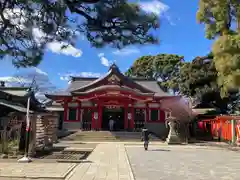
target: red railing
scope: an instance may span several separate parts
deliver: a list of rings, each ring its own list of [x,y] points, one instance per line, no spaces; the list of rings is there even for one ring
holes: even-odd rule
[[[209,130],[211,135],[213,138],[217,138],[216,137],[223,140],[230,141],[232,140],[232,127],[231,120],[236,120],[236,124],[235,126],[236,132],[236,136],[239,141],[240,141],[240,116],[217,116],[216,118],[212,119],[205,119],[198,122],[198,128],[207,133],[208,132],[209,134]]]

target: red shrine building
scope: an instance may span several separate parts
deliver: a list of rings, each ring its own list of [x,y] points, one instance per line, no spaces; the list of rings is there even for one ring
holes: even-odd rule
[[[158,83],[154,80],[134,78],[130,78],[121,73],[118,67],[114,63],[105,75],[99,78],[72,77],[68,88],[64,91],[53,94],[46,94],[46,97],[57,103],[61,103],[63,107],[64,111],[62,126],[65,129],[74,130],[78,129],[87,130],[109,130],[109,120],[114,119],[114,130],[123,131],[127,130],[130,131],[136,131],[141,130],[144,126],[159,135],[166,133],[165,119],[168,113],[163,109],[161,107],[161,100],[172,98],[176,98],[176,96],[172,96],[166,93],[159,87]]]

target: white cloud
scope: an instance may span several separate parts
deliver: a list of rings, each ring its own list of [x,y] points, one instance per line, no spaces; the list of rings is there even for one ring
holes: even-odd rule
[[[80,57],[82,55],[82,51],[65,42],[55,41],[48,43],[46,47],[47,47],[47,49],[54,53],[68,55],[75,57]],[[44,39],[47,35],[38,28],[33,28],[33,32],[34,38],[35,41],[40,43],[40,42],[44,40]]]
[[[71,73],[61,74],[61,73],[59,74],[60,78],[60,80],[67,81],[69,81],[71,76],[78,77],[99,77],[103,74],[99,73],[91,72],[81,72],[79,73]]]
[[[58,54],[71,55],[69,56],[80,57],[82,55],[82,51],[81,50],[76,48],[71,45],[66,44],[68,43],[55,41],[47,44],[47,48],[51,51]],[[65,46],[67,47],[64,47]]]
[[[147,12],[148,13],[153,13],[160,16],[161,15],[167,11],[169,10],[169,6],[157,0],[152,0],[154,1],[140,2],[139,4],[143,11]]]
[[[110,61],[105,57],[101,57],[100,60],[101,60],[101,64],[107,67],[111,66],[110,65]]]
[[[35,42],[40,44],[44,41],[46,37],[50,37],[49,35],[45,34],[42,30],[37,27],[30,28],[25,26],[26,19],[24,17],[26,13],[23,9],[17,8],[13,8],[15,9],[5,9],[3,13],[6,18],[10,20],[11,23],[21,29],[32,32],[33,38],[35,41]],[[54,53],[68,55],[70,55],[74,57],[79,57],[82,55],[82,51],[81,50],[74,47],[73,46],[66,43],[64,42],[55,41],[48,43],[46,47],[51,51]],[[39,14],[36,10],[36,12],[34,12],[32,16],[39,16]],[[82,35],[80,33],[76,33],[80,39],[83,39]],[[2,20],[0,16],[0,18],[0,23]],[[58,30],[61,31],[61,28]]]
[[[99,52],[98,57],[103,57],[104,55],[104,53],[100,53]]]
[[[19,84],[17,83],[24,84],[28,84],[32,83],[33,78],[39,79],[39,77],[42,77],[43,81],[47,81],[45,80],[48,79],[48,74],[42,70],[36,67],[32,68],[30,68],[22,70],[19,70],[14,76],[10,76],[0,77],[0,81],[3,81],[7,83],[7,86],[16,85],[18,86]]]
[[[136,54],[140,52],[139,49],[135,48],[124,48],[124,49],[113,51],[113,54],[121,56],[126,56],[132,54]]]
[[[42,42],[43,42],[44,39],[47,35],[42,31],[38,28],[33,28],[32,31],[33,37],[35,41],[36,42],[40,44]]]
[[[26,21],[25,17],[24,19],[25,11],[19,8],[14,8],[12,9],[4,9],[3,14],[6,19],[10,20],[11,24],[17,26],[19,27],[17,28],[23,29],[25,28],[24,24]],[[0,17],[0,22],[2,22],[2,20]]]
[[[106,58],[104,53],[99,53],[98,56],[100,58],[101,64],[107,67],[109,67],[112,62],[113,61],[110,61]]]
[[[37,73],[43,75],[48,76],[48,74],[40,69],[36,67],[34,68],[36,72]]]
[[[148,12],[146,13],[151,13],[155,14],[159,16],[161,16],[166,19],[171,26],[175,26],[176,24],[171,17],[167,12],[169,10],[169,6],[165,4],[158,0],[153,0],[151,1],[140,2],[139,4],[143,11]],[[175,19],[178,21],[179,19],[180,18]]]
[[[68,55],[75,57],[80,57],[82,55],[82,51],[65,42],[55,41],[48,43],[46,47],[48,47],[46,48],[54,53]],[[47,35],[38,28],[33,28],[33,32],[34,38],[35,41],[41,43]]]

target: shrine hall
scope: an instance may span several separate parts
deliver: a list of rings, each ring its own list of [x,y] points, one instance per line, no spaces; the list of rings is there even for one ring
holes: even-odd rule
[[[46,97],[57,103],[61,104],[64,110],[63,115],[62,127],[65,129],[99,130],[109,130],[109,123],[110,119],[114,120],[114,131],[139,131],[145,126],[157,134],[161,131],[166,130],[165,124],[165,120],[169,113],[168,110],[162,108],[161,103],[163,99],[173,99],[178,96],[173,96],[163,91],[155,80],[139,78],[131,78],[126,76],[122,73],[120,71],[116,64],[112,64],[106,74],[99,78],[77,77],[72,77],[68,87],[65,91],[57,92],[53,94],[46,94]]]

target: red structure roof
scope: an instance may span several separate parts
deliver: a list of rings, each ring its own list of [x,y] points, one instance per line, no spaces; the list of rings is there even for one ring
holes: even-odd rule
[[[122,95],[127,94],[132,96],[131,98],[140,100],[147,99],[151,98],[151,100],[161,98],[174,97],[169,94],[163,91],[155,80],[151,79],[133,78],[128,77],[121,73],[118,67],[114,63],[109,69],[109,71],[103,76],[99,78],[74,77],[71,77],[71,81],[69,86],[66,91],[59,92],[52,94],[46,94],[46,97],[52,99],[56,100],[60,98],[75,97],[86,99],[87,98],[99,96],[105,94],[105,95],[109,93],[109,91],[115,92]]]

